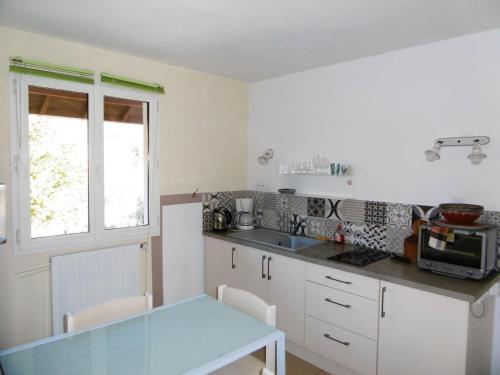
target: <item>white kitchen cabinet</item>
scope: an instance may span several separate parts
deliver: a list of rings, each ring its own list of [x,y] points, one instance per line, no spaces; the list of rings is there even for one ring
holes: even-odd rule
[[[274,254],[268,254],[268,260],[270,267],[268,275],[268,285],[269,303],[277,305],[277,326],[280,330],[284,331],[288,340],[300,345],[304,345],[305,283],[306,264],[302,261]]]
[[[350,272],[343,271],[329,267],[322,266],[315,264],[307,263],[307,271],[306,275],[308,280],[313,282],[319,284],[368,298],[378,301],[379,291],[379,280],[372,278],[355,274]]]
[[[225,284],[232,287],[238,287],[238,251],[236,245],[226,241],[224,241],[209,237],[205,237],[205,293],[215,298],[218,285]]]
[[[242,247],[238,249],[238,282],[239,288],[246,290],[260,297],[269,303],[277,306],[277,319],[276,324],[279,329],[285,332],[287,340],[303,346],[304,338],[304,314],[305,292],[305,262],[252,248]]]
[[[378,333],[378,302],[367,298],[348,293],[311,282],[306,282],[306,313],[315,318],[335,325],[376,341]]]
[[[306,320],[306,325],[305,346],[311,350],[362,375],[376,375],[377,342],[339,327],[311,317],[307,315]],[[406,372],[402,368],[398,375],[406,375]]]
[[[258,296],[267,302],[277,306],[277,327],[286,333],[286,339],[303,346],[304,344],[305,277],[306,267],[305,262],[252,248],[235,244],[225,241],[218,240],[210,237],[206,237],[205,269],[206,293],[215,297],[217,286],[223,284],[248,291]]]
[[[423,374],[430,375],[452,374],[457,375],[466,374],[467,337],[469,304],[465,302],[435,294],[382,281],[381,286],[379,325],[378,358],[378,375],[419,375]]]
[[[257,249],[241,246],[238,250],[238,288],[248,291],[268,302],[268,287],[267,278],[268,254],[263,251]]]

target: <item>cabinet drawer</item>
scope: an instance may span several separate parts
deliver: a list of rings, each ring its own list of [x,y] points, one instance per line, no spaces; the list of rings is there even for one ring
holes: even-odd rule
[[[379,291],[379,280],[339,270],[333,268],[316,265],[317,264],[307,263],[306,276],[307,280],[315,282],[319,284],[369,298],[378,301]]]
[[[370,338],[376,341],[378,329],[378,303],[372,300],[310,282],[307,282],[306,289],[306,313],[311,316]]]
[[[362,374],[371,375],[376,373],[376,365],[377,345],[375,341],[369,339],[313,318],[306,316],[305,342],[306,348],[324,356],[333,361]]]

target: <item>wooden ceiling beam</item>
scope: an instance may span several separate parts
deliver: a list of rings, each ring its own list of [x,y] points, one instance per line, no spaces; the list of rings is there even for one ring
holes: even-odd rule
[[[47,95],[44,99],[41,105],[40,109],[40,113],[41,115],[45,115],[46,114],[51,101],[51,97]]]
[[[76,100],[83,101],[89,100],[87,94],[83,93],[73,92],[67,91],[53,90],[34,86],[30,86],[29,90],[29,94],[34,94],[38,95],[49,96],[53,98],[59,98]]]
[[[88,101],[88,96],[84,93],[73,92],[69,91],[55,90],[34,86],[29,86],[29,94],[48,96],[52,98],[57,98],[74,100],[83,101]],[[142,108],[143,103],[140,101],[110,97],[106,96],[104,101],[106,105],[115,105],[139,108]]]
[[[130,105],[124,113],[122,117],[122,122],[127,122],[130,117],[130,116],[134,110],[134,107],[131,106]]]

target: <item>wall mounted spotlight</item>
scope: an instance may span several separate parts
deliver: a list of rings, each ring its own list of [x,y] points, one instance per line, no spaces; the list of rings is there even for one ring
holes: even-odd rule
[[[482,152],[482,148],[480,143],[475,141],[472,150],[471,154],[468,155],[468,159],[474,164],[479,164],[483,159],[487,157],[487,155],[486,154]]]
[[[273,158],[273,154],[274,154],[272,149],[267,149],[264,154],[258,157],[257,160],[259,164],[263,165],[267,165],[269,160]]]
[[[474,164],[478,164],[487,156],[482,150],[482,145],[486,145],[490,142],[490,138],[486,136],[473,136],[469,137],[458,137],[440,138],[436,139],[433,148],[424,152],[428,161],[432,162],[440,159],[440,151],[442,147],[459,146],[472,146],[472,152],[467,156],[470,161]]]
[[[435,161],[440,159],[440,150],[442,146],[442,144],[437,141],[436,141],[432,149],[425,151],[426,159],[430,162]]]

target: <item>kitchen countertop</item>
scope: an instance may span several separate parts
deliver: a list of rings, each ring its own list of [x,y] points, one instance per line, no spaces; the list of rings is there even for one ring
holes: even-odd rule
[[[415,265],[387,258],[372,263],[362,267],[329,260],[327,258],[355,248],[356,245],[329,242],[297,251],[290,251],[228,236],[235,231],[221,232],[213,232],[203,231],[204,236],[211,237],[285,256],[324,266],[333,268],[417,289],[473,303],[486,293],[496,282],[500,282],[500,274],[494,272],[482,280],[462,279],[436,274],[430,271],[420,269]]]

